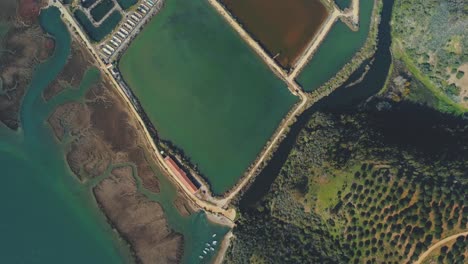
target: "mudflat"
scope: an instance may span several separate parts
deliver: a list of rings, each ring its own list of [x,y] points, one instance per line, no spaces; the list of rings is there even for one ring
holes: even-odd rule
[[[52,53],[54,47],[54,43],[38,25],[39,8],[43,5],[42,1],[34,1],[30,0],[17,2],[13,1],[0,1],[0,26],[4,26],[6,30],[5,34],[0,42],[0,121],[12,129],[17,129],[19,125],[18,114],[21,102],[36,66],[48,58]]]
[[[124,168],[114,169],[111,177],[106,178],[93,189],[96,198],[100,206],[108,217],[110,222],[118,229],[120,233],[126,240],[130,242],[132,248],[135,252],[137,259],[142,263],[179,263],[182,255],[181,247],[183,243],[183,239],[181,235],[174,232],[169,228],[163,209],[158,203],[150,200],[138,192],[135,181],[132,175],[132,171],[131,167],[122,167]]]
[[[148,148],[148,144],[141,132],[142,130],[136,120],[132,118],[125,102],[108,82],[100,78],[99,71],[92,66],[92,58],[88,56],[81,45],[74,41],[72,45],[72,53],[63,69],[56,79],[43,93],[50,103],[58,104],[57,108],[53,111],[48,120],[58,140],[69,144],[66,158],[69,166],[76,176],[84,183],[95,181],[96,177],[107,177],[94,187],[93,192],[99,205],[104,212],[109,222],[128,243],[138,261],[142,263],[172,263],[180,261],[183,251],[183,236],[173,231],[169,226],[164,211],[159,203],[151,200],[142,194],[136,184],[136,177],[140,178],[143,188],[153,193],[160,193],[159,181],[151,167],[151,157],[147,158],[145,152]],[[69,93],[81,94],[83,101],[67,101]]]
[[[220,0],[254,38],[264,46],[271,56],[275,56],[278,63],[284,68],[291,68],[298,57],[302,53],[318,31],[328,15],[328,12],[323,4],[318,0],[291,0],[287,1],[283,0]]]

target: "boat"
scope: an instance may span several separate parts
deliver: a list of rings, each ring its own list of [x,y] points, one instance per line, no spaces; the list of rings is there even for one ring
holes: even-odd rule
[[[216,234],[214,234],[213,233],[212,238],[215,238],[216,236]]]
[[[203,259],[203,256],[199,256],[200,259]]]
[[[203,251],[203,252],[206,256],[207,252],[204,250]]]
[[[215,241],[212,242],[212,245],[216,245],[217,243],[216,239]]]

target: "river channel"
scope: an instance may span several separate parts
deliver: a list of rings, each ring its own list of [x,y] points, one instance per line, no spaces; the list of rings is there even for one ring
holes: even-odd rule
[[[247,210],[254,205],[267,193],[287,158],[295,142],[298,135],[314,113],[319,111],[335,109],[352,108],[378,92],[383,86],[385,82],[391,62],[391,32],[390,23],[392,10],[394,0],[390,1],[385,1],[381,15],[381,21],[379,28],[377,50],[373,58],[366,61],[351,75],[345,83],[331,94],[312,106],[299,116],[296,122],[291,128],[287,136],[282,142],[272,158],[262,172],[257,177],[255,181],[242,198],[239,203],[241,210]],[[373,60],[372,65],[362,81],[352,86],[347,86],[359,79],[366,70],[365,67]]]

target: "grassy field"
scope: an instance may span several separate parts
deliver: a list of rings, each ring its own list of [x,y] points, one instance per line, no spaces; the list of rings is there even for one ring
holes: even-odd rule
[[[133,43],[120,62],[120,68],[124,78],[136,94],[162,138],[170,141],[182,150],[206,177],[215,193],[220,194],[231,188],[259,153],[296,100],[284,85],[237,35],[223,19],[203,0],[184,1],[180,0],[167,1],[163,10],[150,23]]]

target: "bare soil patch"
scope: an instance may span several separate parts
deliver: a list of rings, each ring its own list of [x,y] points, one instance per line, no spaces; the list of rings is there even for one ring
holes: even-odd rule
[[[132,175],[131,167],[124,167],[113,172],[114,175],[102,181],[99,185],[94,188],[94,194],[100,206],[107,216],[112,225],[116,227],[124,238],[130,242],[131,246],[134,251],[137,258],[141,263],[179,263],[181,258],[183,239],[181,235],[176,233],[169,228],[162,208],[158,203],[148,199],[137,191],[136,183]]]

